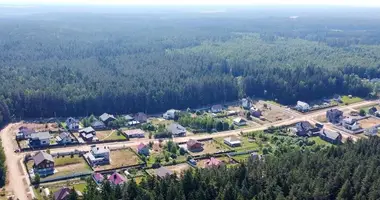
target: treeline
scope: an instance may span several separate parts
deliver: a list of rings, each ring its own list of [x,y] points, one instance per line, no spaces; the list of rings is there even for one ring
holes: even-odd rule
[[[245,10],[243,16],[241,12],[229,12],[215,15],[187,14],[180,13],[164,14],[96,14],[67,13],[28,15],[28,17],[12,18],[0,22],[0,69],[0,112],[4,122],[12,118],[25,118],[99,115],[105,112],[119,114],[140,112],[155,113],[172,108],[183,109],[236,100],[246,95],[273,99],[290,104],[300,100],[308,101],[337,93],[350,94],[365,97],[371,92],[371,86],[361,79],[380,77],[379,62],[378,38],[366,32],[357,42],[351,42],[356,36],[358,27],[352,25],[353,21],[365,29],[376,32],[380,26],[369,26],[378,23],[377,18],[362,19],[357,15],[354,21],[351,16],[343,15],[339,20],[330,12],[331,21],[326,22],[329,26],[339,26],[343,33],[322,28],[317,24],[320,15],[314,14],[302,20],[291,20],[283,14],[275,14],[276,18],[258,16]],[[336,38],[349,44],[342,47],[331,45],[323,41]],[[363,45],[372,42],[373,45]]]
[[[294,151],[276,156],[266,156],[265,161],[251,160],[236,167],[223,167],[211,169],[194,169],[184,172],[180,178],[173,175],[162,180],[155,177],[148,177],[138,184],[133,180],[122,186],[114,187],[106,183],[101,186],[101,190],[90,180],[84,195],[84,200],[108,200],[117,199],[130,200],[134,199],[175,200],[215,200],[241,200],[245,199],[250,200],[254,199],[258,200],[271,199],[275,200],[288,199],[337,199],[354,200],[358,199],[375,200],[380,198],[380,192],[378,187],[380,183],[379,157],[380,149],[380,139],[378,137],[365,140],[361,140],[354,144],[350,143],[336,147],[332,147],[315,152],[307,151]]]

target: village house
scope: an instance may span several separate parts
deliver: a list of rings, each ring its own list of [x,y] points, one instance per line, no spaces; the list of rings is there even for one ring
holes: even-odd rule
[[[321,139],[333,144],[337,144],[341,143],[342,137],[342,135],[338,132],[329,131],[324,129],[324,130],[320,132],[320,137]]]
[[[310,110],[310,105],[305,102],[299,101],[297,101],[297,105],[295,107],[296,109],[302,112],[305,112]]]
[[[149,146],[142,143],[141,143],[137,146],[137,150],[138,154],[146,156],[149,156],[150,152],[149,151]]]
[[[57,137],[56,135],[56,140],[58,144],[71,144],[76,142],[74,138],[72,137],[70,133],[66,132],[64,132],[60,133]]]
[[[337,109],[331,109],[326,112],[326,119],[330,122],[334,124],[336,124],[340,123],[343,118],[343,112]]]
[[[245,109],[250,109],[251,105],[251,103],[249,99],[245,98],[243,98],[242,101],[242,107]]]
[[[223,111],[223,106],[219,104],[215,105],[214,104],[211,108],[211,112],[214,113],[218,113]]]
[[[251,107],[249,113],[250,111],[251,116],[258,118],[260,118],[262,115],[262,111],[259,109],[255,107]]]
[[[134,118],[135,120],[140,123],[146,123],[148,120],[148,116],[144,113],[140,112],[138,113],[134,116]]]
[[[234,124],[238,126],[245,126],[247,123],[247,121],[240,117],[236,118],[233,120],[233,122]]]
[[[319,134],[320,129],[318,128],[313,127],[308,121],[303,121],[296,123],[295,128],[295,134],[302,137],[309,136],[314,136]]]
[[[376,115],[374,114],[378,111],[376,107],[372,107],[368,110],[368,114],[372,115]]]
[[[65,122],[66,124],[66,128],[70,131],[75,131],[79,130],[79,120],[75,119],[71,117],[70,117],[68,118],[67,118]]]
[[[108,182],[109,180],[110,184],[114,186],[118,185],[122,185],[122,184],[126,183],[126,179],[120,174],[116,172],[113,173],[113,174],[108,177]]]
[[[172,134],[173,137],[182,137],[186,136],[186,129],[184,127],[177,123],[173,123],[171,124],[167,127],[167,131]]]
[[[139,129],[134,129],[132,130],[127,130],[123,131],[124,134],[128,136],[128,138],[144,138],[145,136],[145,132],[143,130]]]
[[[376,126],[369,128],[364,131],[364,134],[367,136],[376,136],[378,133],[378,127]]]
[[[50,142],[51,136],[49,132],[40,132],[36,133],[32,133],[30,138],[29,141],[29,146],[34,147],[50,146]]]
[[[171,109],[169,110],[163,114],[163,118],[167,120],[175,119],[176,114],[178,111],[174,109]]]
[[[32,137],[30,136],[34,133],[36,133],[34,129],[26,128],[28,127],[21,126],[19,129],[19,131],[17,135],[16,136],[17,139],[28,139]]]
[[[211,158],[206,160],[205,163],[205,167],[208,168],[219,167],[223,165],[224,163],[224,162],[216,158],[212,157]]]
[[[188,140],[186,144],[188,152],[189,151],[194,152],[198,152],[203,151],[203,144],[200,142],[196,140],[191,139],[189,140]]]
[[[34,155],[33,159],[34,163],[33,165],[34,173],[36,173],[40,175],[41,177],[45,177],[49,175],[54,174],[54,161],[53,157],[49,154],[43,151],[39,151],[38,153]]]
[[[224,138],[224,143],[228,145],[229,146],[234,147],[241,146],[241,142],[240,139],[239,139],[235,136],[232,136]]]
[[[361,129],[360,125],[359,124],[356,119],[354,119],[349,117],[344,119],[343,118],[342,125],[343,127],[349,130],[354,131]]]
[[[103,182],[105,178],[104,177],[101,173],[94,173],[93,172],[92,177],[96,184],[100,185],[101,183],[102,185],[102,181]]]
[[[102,130],[106,129],[106,126],[105,125],[102,121],[96,120],[95,121],[91,123],[91,127],[96,130]]]
[[[124,118],[127,122],[133,121],[135,119],[130,115],[125,115]]]
[[[91,141],[94,140],[95,135],[96,137],[96,132],[92,127],[88,127],[80,130],[79,131],[80,136],[84,139],[83,140],[87,141]]]
[[[173,172],[168,169],[164,167],[161,167],[155,170],[155,174],[156,174],[158,178],[164,179],[164,178],[173,174]]]
[[[106,125],[108,125],[109,122],[116,120],[116,118],[114,117],[115,116],[107,113],[103,113],[99,118],[100,122],[101,121]]]
[[[54,196],[54,200],[68,200],[71,192],[72,192],[72,189],[67,187],[64,187],[55,192],[53,198]]]
[[[93,166],[100,165],[105,165],[110,163],[110,150],[106,147],[100,148],[95,145],[92,145],[91,147],[91,151],[84,156],[86,157],[89,162],[89,164]]]

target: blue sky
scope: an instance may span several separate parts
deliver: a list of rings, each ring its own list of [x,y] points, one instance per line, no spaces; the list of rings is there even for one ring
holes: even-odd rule
[[[372,7],[373,6],[380,7],[380,0],[0,0],[0,4],[63,4],[61,3],[70,4],[123,4],[127,5],[140,4],[147,5],[151,4],[158,5],[168,5],[172,4],[181,5],[188,5],[186,4],[199,5],[211,4],[218,5],[222,4],[225,5],[247,4],[258,5],[269,5],[273,4],[278,5],[335,5],[358,6]]]

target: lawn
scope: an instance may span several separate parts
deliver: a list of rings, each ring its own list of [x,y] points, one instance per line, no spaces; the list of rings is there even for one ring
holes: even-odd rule
[[[230,150],[231,149],[227,148],[221,144],[218,143],[213,140],[210,140],[202,142],[203,144],[203,151],[197,152],[193,152],[189,151],[189,153],[193,156],[198,156],[208,154],[213,154]]]
[[[247,161],[250,156],[251,158],[251,154],[242,154],[240,155],[232,156],[232,158],[239,162],[243,162]]]
[[[177,152],[177,157],[178,158],[174,159],[170,157],[171,153],[170,153],[162,147],[160,147],[157,143],[153,145],[155,150],[151,150],[150,153],[150,154],[146,161],[147,162],[147,166],[150,167],[155,163],[157,159],[160,160],[160,163],[162,165],[172,164],[175,159],[176,163],[181,163],[186,162],[187,158],[187,155],[180,155],[178,149]],[[169,157],[169,161],[166,161],[165,159],[165,155],[166,153]]]
[[[341,99],[343,103],[344,104],[346,105],[355,103],[363,101],[364,100],[358,97],[353,97],[351,98],[347,96],[342,96]]]
[[[105,170],[117,168],[126,167],[139,164],[142,164],[143,162],[134,152],[129,149],[122,149],[118,150],[114,150],[110,151],[110,154],[111,164],[107,165],[99,166],[95,168],[95,171],[101,170]]]
[[[53,194],[60,189],[64,187],[74,188],[74,189],[83,193],[85,188],[86,188],[86,182],[82,180],[73,180],[69,181],[50,184],[44,184],[39,187],[47,188],[49,189],[51,194]],[[43,199],[42,194],[41,194],[39,189],[33,188],[35,194],[37,199],[41,200]]]
[[[69,156],[61,157],[63,156],[55,158],[54,161],[56,167],[67,165],[82,163],[84,160],[84,158],[77,155],[74,155],[74,157]]]
[[[166,168],[173,172],[174,172],[178,175],[179,175],[183,172],[191,168],[191,166],[190,165],[186,163],[181,163],[183,164],[179,164],[170,166],[166,166]]]
[[[315,144],[318,145],[329,145],[327,146],[331,145],[332,145],[332,144],[323,140],[319,137],[312,137],[308,138],[309,140],[314,141],[315,141]]]
[[[234,150],[238,152],[243,151],[253,150],[257,150],[259,149],[259,145],[254,141],[250,140],[246,137],[239,137],[239,138],[241,142],[241,146],[235,147],[231,147],[224,143],[224,137],[220,137],[222,138],[215,138],[216,141],[225,147],[225,148]]]
[[[117,140],[126,140],[126,138],[124,135],[120,134],[119,136],[116,130],[107,130],[105,131],[98,131],[96,132],[96,136],[99,140],[100,141]]]

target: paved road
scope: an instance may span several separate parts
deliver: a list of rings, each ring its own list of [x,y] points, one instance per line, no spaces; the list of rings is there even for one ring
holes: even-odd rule
[[[15,147],[13,143],[15,130],[13,130],[18,124],[11,124],[1,131],[1,136],[3,145],[7,159],[6,163],[9,171],[8,177],[12,177],[9,182],[8,188],[14,192],[15,196],[21,200],[27,200],[28,185],[24,184],[22,180],[26,178],[19,169],[18,163],[25,153],[21,154],[16,154],[13,152]],[[316,111],[311,113],[303,114],[287,109],[287,108],[271,104],[271,106],[276,106],[276,109],[280,109],[292,115],[293,118],[259,126],[227,131],[213,134],[195,135],[178,138],[174,138],[174,142],[185,142],[190,139],[200,139],[222,137],[233,135],[237,135],[243,132],[247,132],[264,130],[272,126],[290,125],[300,121],[308,121],[315,123],[315,119],[317,116],[324,115],[326,111],[331,108]],[[157,142],[157,139],[141,139],[133,141],[128,141],[97,145],[100,146],[107,146],[111,148],[137,146],[140,142],[147,143],[151,141]],[[52,153],[73,151],[74,150],[79,150],[86,151],[90,150],[90,145],[81,145],[83,146],[65,147],[50,150]],[[339,106],[338,108],[343,111],[351,110],[356,107],[369,106],[378,103],[378,101],[366,101],[364,102],[357,103],[347,106]],[[344,138],[352,137],[355,141],[358,137],[347,133],[342,133]],[[26,172],[24,168],[25,174]]]

